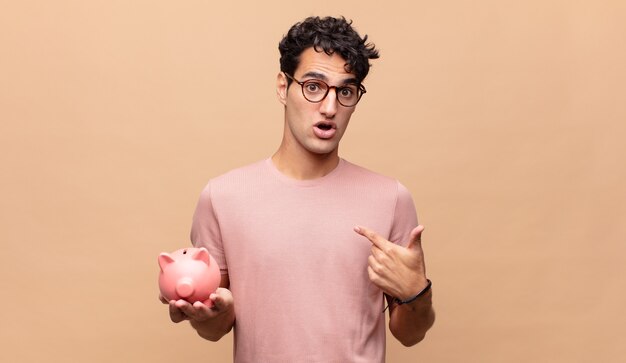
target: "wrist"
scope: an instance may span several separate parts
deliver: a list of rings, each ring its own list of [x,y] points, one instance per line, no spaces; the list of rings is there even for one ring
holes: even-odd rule
[[[426,284],[417,294],[407,297],[403,299],[396,297],[392,300],[398,305],[402,305],[411,303],[418,300],[421,297],[429,293],[431,289],[432,283],[429,279],[426,279]]]

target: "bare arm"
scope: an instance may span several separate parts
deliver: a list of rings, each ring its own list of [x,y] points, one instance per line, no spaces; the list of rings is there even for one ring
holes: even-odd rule
[[[217,341],[229,332],[234,325],[235,319],[234,303],[232,293],[228,290],[229,284],[229,275],[223,274],[221,279],[220,286],[210,298],[215,305],[210,308],[201,302],[196,302],[192,304],[184,300],[175,300],[167,301],[161,298],[162,303],[169,304],[169,311],[171,320],[176,323],[187,320],[200,336],[211,341]]]
[[[390,316],[389,327],[392,334],[397,339],[405,346],[411,346],[416,344],[423,340],[427,331],[433,326],[435,319],[435,314],[432,305],[432,290],[430,290],[411,303],[396,305],[392,300],[394,299],[387,296],[388,303],[390,304]]]
[[[372,241],[372,253],[369,257],[368,264],[368,273],[370,280],[384,292],[390,305],[390,318],[389,327],[392,334],[405,346],[412,346],[424,339],[426,332],[433,326],[435,315],[432,306],[432,294],[431,290],[410,303],[399,305],[395,304],[392,297],[396,297],[402,300],[406,300],[416,295],[427,286],[423,253],[421,245],[421,234],[424,228],[420,225],[413,229],[410,235],[410,240],[406,248],[392,243],[376,233],[364,227],[356,227],[355,231]]]

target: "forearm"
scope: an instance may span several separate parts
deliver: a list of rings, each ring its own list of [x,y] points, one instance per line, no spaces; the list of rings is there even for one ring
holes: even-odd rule
[[[230,332],[234,325],[235,321],[235,313],[232,305],[230,308],[219,315],[211,319],[203,321],[190,320],[191,326],[197,331],[198,335],[205,339],[216,342],[225,335]]]
[[[432,289],[427,292],[416,300],[410,303],[399,305],[395,305],[391,307],[389,327],[392,334],[397,339],[405,346],[411,346],[416,344],[423,340],[427,331],[433,326],[435,319],[435,314],[432,305]]]

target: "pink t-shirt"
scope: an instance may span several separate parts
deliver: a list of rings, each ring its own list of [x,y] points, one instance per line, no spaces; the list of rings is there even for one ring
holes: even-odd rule
[[[322,178],[302,181],[289,178],[278,171],[270,158],[235,170],[211,180],[202,192],[194,215],[191,236],[194,246],[206,247],[219,264],[222,272],[229,274],[231,290],[235,301],[234,362],[274,363],[279,362],[385,362],[385,328],[383,292],[369,281],[367,271],[368,257],[371,251],[371,242],[353,231],[353,226],[362,225],[401,245],[406,245],[410,231],[417,225],[415,209],[409,191],[396,180],[376,174],[342,159],[334,170]]]

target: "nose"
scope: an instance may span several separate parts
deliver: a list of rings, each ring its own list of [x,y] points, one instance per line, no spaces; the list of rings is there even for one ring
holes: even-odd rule
[[[195,291],[194,284],[192,279],[188,277],[183,277],[185,278],[180,279],[177,284],[176,287],[176,293],[182,298],[186,298],[192,295]]]
[[[336,113],[338,106],[337,96],[335,87],[331,87],[328,93],[325,98],[320,105],[320,113],[331,119]]]

